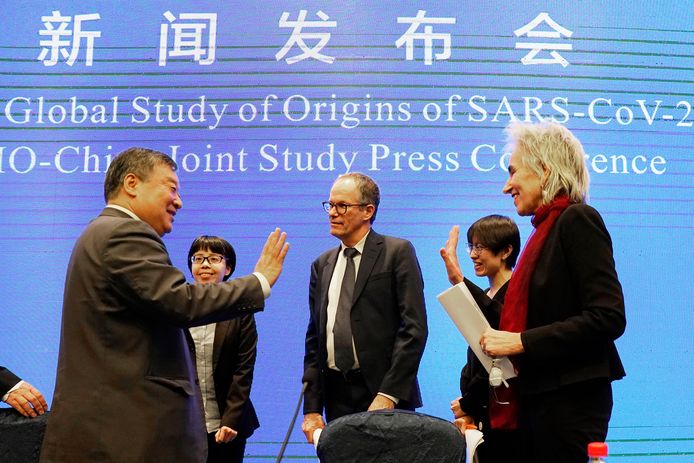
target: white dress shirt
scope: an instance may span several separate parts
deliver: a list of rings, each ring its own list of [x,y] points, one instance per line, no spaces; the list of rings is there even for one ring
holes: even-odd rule
[[[343,253],[344,249],[348,247],[341,243],[336,263],[331,279],[328,291],[328,297],[326,335],[327,359],[328,368],[339,371],[335,363],[333,329],[335,322],[337,307],[340,295],[342,282],[346,267],[346,258]],[[353,257],[355,268],[355,282],[358,275],[361,258],[365,244],[369,232],[353,247],[360,253]],[[361,368],[354,344],[354,340],[352,337],[352,344],[353,354],[355,361],[353,369]],[[387,398],[397,404],[399,399],[393,396],[380,392],[377,394]]]
[[[342,282],[346,267],[346,258],[343,252],[346,247],[341,243],[336,263],[329,286],[328,293],[327,318],[326,333],[327,361],[328,367],[334,370],[339,370],[335,363],[334,342],[333,328],[335,323],[337,308],[340,296]],[[355,267],[355,282],[357,277],[365,243],[368,232],[354,247],[359,253],[353,259]],[[352,338],[352,343],[353,355],[355,362],[353,369],[359,368],[359,362],[354,345],[354,341]]]
[[[213,376],[213,346],[215,334],[216,323],[188,328],[195,344],[196,363],[198,378],[204,407],[206,425],[208,433],[216,432],[220,427],[221,423],[221,418],[217,401]]]
[[[9,397],[10,393],[19,388],[25,383],[23,382],[25,381],[21,380],[20,381],[7,391],[7,393],[0,399],[2,402],[6,402]]]

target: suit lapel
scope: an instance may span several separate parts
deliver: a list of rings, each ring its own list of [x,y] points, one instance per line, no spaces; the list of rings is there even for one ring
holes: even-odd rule
[[[383,237],[372,230],[371,231],[366,240],[360,262],[353,297],[353,305],[364,289],[371,273],[383,247]]]
[[[213,345],[213,371],[216,371],[218,362],[220,355],[223,342],[226,336],[230,326],[229,321],[215,323],[216,324]]]

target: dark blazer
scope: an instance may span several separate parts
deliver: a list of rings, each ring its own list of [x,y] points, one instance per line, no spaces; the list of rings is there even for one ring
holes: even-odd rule
[[[0,399],[12,388],[22,380],[14,374],[8,369],[0,365]]]
[[[414,248],[410,242],[398,238],[383,236],[371,230],[366,240],[356,280],[351,313],[352,334],[360,367],[368,387],[374,396],[379,392],[393,396],[413,407],[420,407],[422,403],[416,376],[428,333],[421,272]],[[323,412],[325,396],[323,386],[327,363],[326,333],[328,290],[339,251],[339,247],[324,253],[312,263],[309,293],[310,317],[306,334],[303,381],[308,383],[304,399],[304,413]]]
[[[88,461],[123,463],[175,461],[180,462],[205,462],[207,442],[200,392],[197,382],[191,339],[187,327],[198,324],[206,324],[252,313],[264,308],[262,289],[256,277],[251,275],[215,285],[192,285],[187,283],[184,274],[172,266],[164,243],[149,225],[113,208],[107,208],[88,225],[73,249],[66,276],[56,387],[41,454],[42,463]]]
[[[535,393],[554,390],[567,385],[598,378],[613,380],[622,378],[625,373],[614,343],[625,330],[626,322],[622,289],[616,273],[611,238],[599,213],[587,204],[576,204],[567,208],[558,218],[548,236],[530,283],[527,326],[521,337],[525,352],[521,357],[519,380],[521,394]]]
[[[258,337],[255,320],[253,314],[242,317],[217,323],[213,346],[213,376],[216,396],[221,418],[221,424],[237,431],[239,438],[248,438],[260,426],[255,409],[250,399],[250,395],[256,357]]]

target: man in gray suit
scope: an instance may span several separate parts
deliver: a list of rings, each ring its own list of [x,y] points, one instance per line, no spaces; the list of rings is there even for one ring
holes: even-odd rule
[[[380,190],[372,178],[355,172],[342,175],[333,183],[329,200],[323,203],[330,222],[330,233],[340,240],[340,245],[322,254],[312,263],[309,293],[310,316],[306,334],[303,381],[307,384],[304,400],[304,419],[302,427],[308,441],[312,443],[315,430],[324,427],[323,411],[328,422],[347,414],[372,410],[398,408],[412,410],[422,405],[417,379],[417,373],[428,334],[421,272],[414,248],[409,241],[376,233],[372,228],[380,201]]]
[[[252,275],[213,285],[190,285],[182,273],[172,265],[161,237],[171,231],[175,215],[182,206],[175,162],[163,153],[141,148],[130,148],[117,156],[110,165],[105,178],[104,193],[107,205],[100,215],[87,226],[74,247],[67,271],[55,395],[41,454],[41,463],[90,461],[122,463],[163,462],[204,462],[206,457],[206,433],[200,391],[197,383],[192,345],[187,327],[225,320],[262,310],[271,287],[279,276],[288,247],[285,234],[278,229],[270,234]]]

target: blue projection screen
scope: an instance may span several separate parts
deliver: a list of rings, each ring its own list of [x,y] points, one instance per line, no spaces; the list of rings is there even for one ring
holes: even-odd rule
[[[382,188],[382,203],[374,229],[413,241],[424,273],[430,334],[420,371],[425,413],[448,418],[450,401],[458,395],[458,381],[467,346],[435,298],[449,285],[438,253],[453,223],[465,228],[482,215],[498,213],[515,217],[525,242],[531,229],[528,219],[516,217],[511,198],[501,194],[507,160],[502,129],[511,121],[550,119],[568,126],[584,142],[591,179],[590,203],[601,212],[613,237],[617,269],[625,292],[628,326],[618,345],[628,376],[614,385],[615,403],[609,436],[611,460],[629,462],[689,462],[694,460],[693,341],[694,135],[694,1],[650,1],[358,1],[94,1],[4,2],[0,48],[0,253],[2,257],[0,361],[53,398],[64,276],[72,245],[85,225],[102,210],[102,179],[112,156],[130,146],[147,146],[168,153],[178,162],[184,206],[165,241],[175,264],[183,270],[189,242],[200,233],[225,236],[238,250],[238,275],[251,272],[265,237],[276,225],[287,231],[291,247],[284,272],[263,313],[257,316],[260,340],[253,394],[262,425],[247,445],[249,462],[274,458],[286,431],[300,390],[310,262],[335,244],[321,206],[336,175],[358,170],[373,176]],[[295,461],[314,461],[315,455],[296,426],[287,453]],[[475,278],[466,260],[463,271]]]

